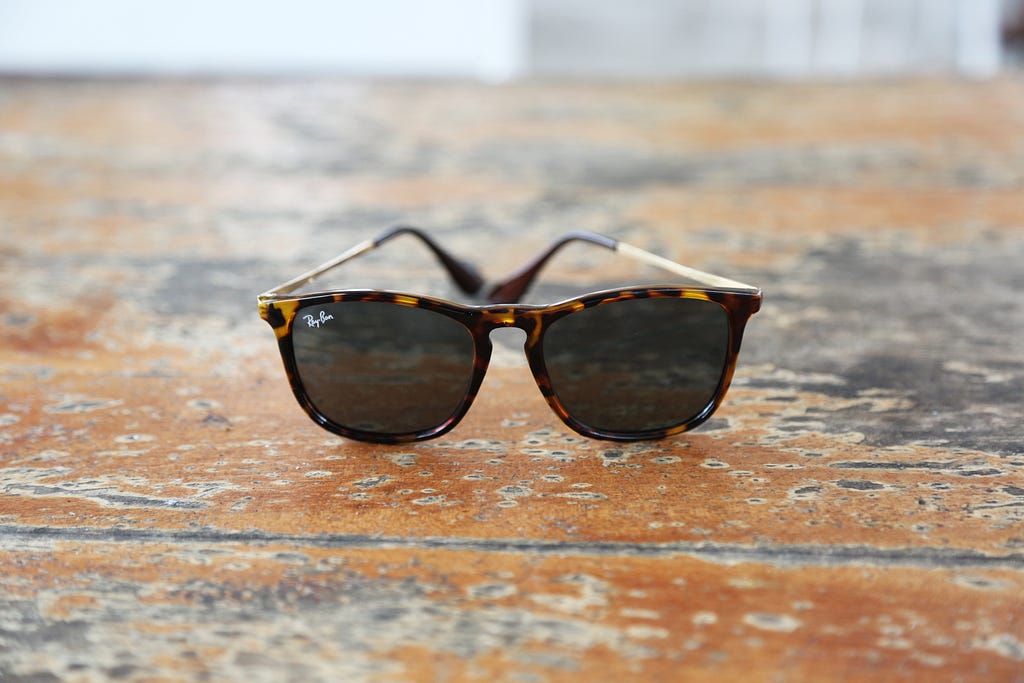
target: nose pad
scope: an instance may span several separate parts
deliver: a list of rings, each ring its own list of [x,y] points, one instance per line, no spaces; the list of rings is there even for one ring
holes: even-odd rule
[[[524,330],[513,327],[493,329],[488,336],[492,342],[494,350],[491,361],[491,365],[497,365],[501,367],[527,367],[526,359],[524,350],[527,334]]]

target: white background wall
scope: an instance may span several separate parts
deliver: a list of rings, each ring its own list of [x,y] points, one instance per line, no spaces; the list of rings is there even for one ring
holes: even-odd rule
[[[536,0],[531,13],[532,67],[542,73],[585,74],[598,68],[610,74],[629,76],[644,73],[658,77],[765,76],[769,77],[846,76],[932,72],[953,72],[985,77],[996,72],[1001,64],[1000,26],[1002,2],[998,0],[647,0],[636,2],[577,0]]]
[[[740,76],[796,78],[810,76],[836,77],[927,72],[950,72],[985,77],[997,72],[1002,61],[999,32],[1001,7],[1013,0],[181,0],[0,0],[0,71],[39,73],[201,73],[291,74],[320,72],[363,75],[465,77],[499,80],[521,76],[549,76],[675,78]]]
[[[0,71],[81,73],[86,72],[131,73],[254,73],[335,72],[379,75],[505,78],[522,72],[526,48],[524,4],[519,0],[0,0]]]

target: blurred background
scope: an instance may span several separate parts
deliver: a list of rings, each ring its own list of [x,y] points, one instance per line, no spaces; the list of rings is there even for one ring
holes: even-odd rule
[[[0,73],[135,75],[272,75],[319,74],[397,77],[466,78],[497,81],[531,77],[612,79],[809,78],[850,78],[924,74],[956,74],[983,79],[1020,65],[1024,35],[1024,0],[559,0],[384,0],[366,1],[282,0],[0,0]]]

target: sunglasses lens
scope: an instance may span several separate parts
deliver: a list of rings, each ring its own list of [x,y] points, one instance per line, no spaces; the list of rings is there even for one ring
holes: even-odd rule
[[[683,424],[703,413],[713,401],[725,371],[729,338],[728,312],[717,303],[697,299],[647,298],[615,301],[574,312],[551,323],[543,338],[543,354],[553,390],[564,409],[577,421],[597,431],[624,434],[664,430]]]
[[[474,342],[470,331],[457,321],[436,312],[384,302],[353,301],[332,303],[300,309],[293,322],[292,339],[297,370],[309,400],[320,414],[346,428],[384,435],[396,435],[427,431],[442,425],[461,407],[470,389],[474,363]]]

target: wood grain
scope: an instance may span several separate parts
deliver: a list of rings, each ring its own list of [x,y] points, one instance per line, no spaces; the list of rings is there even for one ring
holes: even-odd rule
[[[5,681],[183,680],[466,681],[684,680],[1024,680],[1024,311],[1022,307],[1024,86],[1010,78],[988,83],[925,81],[832,85],[613,85],[208,81],[0,81],[0,465],[0,677]],[[440,440],[402,446],[370,446],[333,437],[308,420],[290,395],[271,332],[256,314],[255,295],[396,222],[415,222],[498,280],[567,229],[601,231],[691,265],[763,286],[766,306],[749,325],[733,388],[719,413],[698,431],[658,442],[624,445],[580,438],[558,423],[529,377],[516,333],[502,334],[478,400],[462,424]],[[387,286],[422,293],[445,292],[441,273],[413,243],[397,243],[343,269],[329,286]],[[580,246],[547,271],[538,299],[642,277],[600,253]]]

